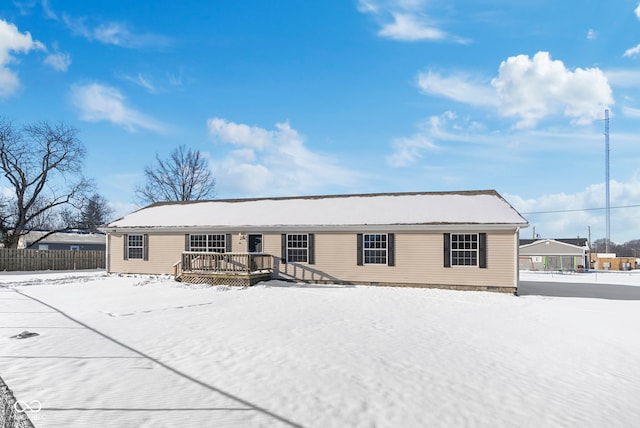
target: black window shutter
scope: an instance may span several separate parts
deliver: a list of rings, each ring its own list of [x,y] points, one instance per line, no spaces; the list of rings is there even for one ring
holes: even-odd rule
[[[309,234],[308,235],[308,264],[315,264],[315,235],[311,233]]]
[[[450,250],[450,239],[451,241],[450,233],[444,233],[444,267],[451,267]]]
[[[225,237],[225,252],[232,252],[232,235],[230,234],[226,234]]]
[[[123,258],[124,260],[128,260],[128,234],[124,234],[123,237],[123,244],[124,242],[123,249]]]
[[[190,236],[189,234],[185,234],[185,251],[189,251],[190,249]]]
[[[149,235],[145,234],[143,236],[143,260],[148,261],[149,259],[149,241],[148,236]]]
[[[387,236],[387,262],[388,266],[395,266],[395,234],[391,233],[390,232]]]
[[[479,233],[479,240],[478,244],[479,254],[479,268],[487,268],[487,234],[485,233]]]
[[[281,262],[285,264],[287,263],[287,235],[285,234],[281,234]]]
[[[361,234],[357,234],[357,263],[358,267],[363,265],[363,234],[359,233]]]

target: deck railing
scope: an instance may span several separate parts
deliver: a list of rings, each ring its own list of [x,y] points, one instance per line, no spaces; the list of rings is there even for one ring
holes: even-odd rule
[[[174,271],[187,272],[210,273],[249,273],[273,270],[273,256],[262,253],[235,253],[231,252],[225,253],[193,252],[182,252],[181,261],[174,266]]]

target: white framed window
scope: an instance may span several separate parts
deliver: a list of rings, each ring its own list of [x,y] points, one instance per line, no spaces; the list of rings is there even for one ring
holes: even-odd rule
[[[127,237],[127,259],[144,259],[144,235],[140,234],[128,234]]]
[[[388,234],[363,234],[363,258],[364,264],[387,264],[388,244]]]
[[[226,238],[225,234],[193,234],[189,236],[189,251],[212,252],[224,253],[226,249]]]
[[[451,243],[450,247],[451,255],[451,266],[478,266],[479,254],[479,234],[475,233],[451,233]]]
[[[309,234],[286,234],[286,250],[287,262],[296,262],[307,263],[309,260]]]

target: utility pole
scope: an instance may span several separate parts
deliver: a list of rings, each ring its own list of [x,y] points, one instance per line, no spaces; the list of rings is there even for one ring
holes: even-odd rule
[[[591,229],[589,225],[588,228],[588,256],[589,260],[587,260],[586,266],[589,271],[591,268],[592,254],[591,254],[593,247],[592,248],[591,237]]]
[[[610,176],[609,163],[610,165],[609,156],[610,151],[609,146],[609,110],[605,109],[605,178],[606,200],[606,231],[605,252],[608,253],[609,252],[610,230]]]

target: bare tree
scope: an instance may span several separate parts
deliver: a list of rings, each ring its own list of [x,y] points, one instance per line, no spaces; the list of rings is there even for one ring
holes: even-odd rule
[[[28,229],[50,221],[50,214],[68,204],[74,205],[91,186],[82,174],[82,164],[86,151],[77,137],[78,130],[60,123],[56,124],[41,122],[18,128],[8,121],[0,118],[0,170],[6,181],[6,186],[11,190],[11,194],[3,197],[0,206],[0,231],[5,248],[16,248],[21,235]]]
[[[608,247],[610,253],[616,253],[618,245],[609,240],[608,242],[606,238],[602,238],[596,240],[591,243],[591,253],[605,253],[606,248]]]
[[[144,173],[146,182],[144,186],[136,188],[136,196],[142,205],[165,201],[184,201],[208,199],[214,196],[215,184],[215,179],[204,158],[200,152],[188,149],[183,144],[172,151],[168,159],[162,160],[157,154],[155,165],[145,167]]]
[[[93,232],[97,231],[98,227],[108,222],[113,214],[113,209],[108,204],[104,197],[97,193],[86,199],[80,209],[78,222],[77,223],[77,228]]]

